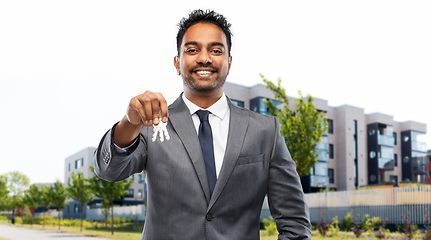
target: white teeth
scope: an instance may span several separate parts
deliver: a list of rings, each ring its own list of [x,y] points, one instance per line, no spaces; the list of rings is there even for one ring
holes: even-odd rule
[[[206,74],[210,74],[213,72],[209,71],[197,71],[197,74],[203,75]]]

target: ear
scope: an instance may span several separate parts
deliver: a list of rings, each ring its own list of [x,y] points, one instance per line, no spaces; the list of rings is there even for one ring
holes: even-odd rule
[[[176,56],[174,58],[174,65],[177,71],[177,74],[180,75],[181,73],[179,67],[179,58],[180,57]]]
[[[229,56],[228,61],[228,75],[231,67],[232,60],[232,56]]]

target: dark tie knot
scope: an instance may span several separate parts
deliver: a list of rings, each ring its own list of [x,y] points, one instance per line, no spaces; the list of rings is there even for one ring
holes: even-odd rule
[[[208,110],[200,110],[196,111],[197,116],[198,115],[201,122],[206,121],[208,122],[208,117],[210,113]]]

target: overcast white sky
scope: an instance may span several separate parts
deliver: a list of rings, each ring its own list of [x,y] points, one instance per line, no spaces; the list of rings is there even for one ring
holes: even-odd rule
[[[176,54],[176,24],[194,8],[213,9],[226,16],[232,24],[233,38],[233,62],[228,81],[248,86],[262,83],[259,72],[276,82],[280,76],[289,96],[297,96],[298,90],[329,101],[329,106],[351,105],[363,108],[366,113],[379,112],[394,116],[395,121],[413,120],[431,125],[430,97],[431,63],[431,1],[366,1],[261,1],[257,4],[237,4],[233,1],[153,1],[69,1],[43,1],[0,0],[0,153],[0,174],[17,170],[29,176],[32,183],[63,180],[65,158],[89,146],[96,147],[103,134],[123,116],[130,98],[147,90],[162,92],[170,103],[182,92],[182,83],[173,66],[173,59]],[[427,145],[431,149],[431,134],[427,134]]]

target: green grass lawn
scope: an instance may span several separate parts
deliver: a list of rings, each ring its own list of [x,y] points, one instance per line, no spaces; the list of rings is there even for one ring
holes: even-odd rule
[[[60,230],[62,232],[73,234],[83,235],[110,239],[133,240],[140,240],[141,236],[141,231],[125,230],[114,229],[114,235],[111,235],[111,229],[99,228],[83,228],[82,233],[79,226],[69,227],[62,226]],[[375,236],[365,233],[361,235],[361,238],[355,238],[352,232],[344,232],[340,231],[336,236],[332,236],[322,237],[317,231],[313,231],[312,240],[327,240],[358,239],[376,239]],[[43,226],[39,225],[15,224],[13,226],[20,227],[38,229],[42,229],[54,231],[59,231],[58,226],[50,225],[46,225],[44,229]],[[277,240],[278,236],[276,235],[269,235],[266,231],[262,230],[260,233],[260,240]],[[390,238],[393,239],[403,239],[404,236],[399,233],[391,233]],[[4,222],[0,222],[0,224],[11,225],[12,224]],[[421,239],[421,236],[415,236],[415,239]],[[8,240],[6,239],[0,237],[0,240]]]

